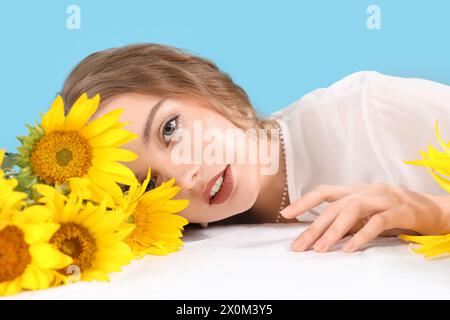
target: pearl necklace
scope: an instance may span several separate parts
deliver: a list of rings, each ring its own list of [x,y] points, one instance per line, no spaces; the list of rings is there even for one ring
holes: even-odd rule
[[[279,211],[276,218],[276,223],[279,223],[281,218],[282,217],[280,212],[285,208],[285,205],[287,196],[288,186],[287,175],[287,171],[286,166],[287,168],[286,157],[285,146],[284,137],[281,128],[281,127],[278,123],[278,128],[281,146],[281,148],[283,156],[282,158],[285,163],[283,171],[284,177],[285,177],[284,182],[284,186],[282,196],[282,198]]]

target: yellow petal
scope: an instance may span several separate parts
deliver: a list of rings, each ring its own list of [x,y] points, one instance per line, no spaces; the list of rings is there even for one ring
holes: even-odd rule
[[[90,200],[96,203],[100,203],[102,201],[106,201],[108,207],[113,209],[116,205],[116,199],[120,199],[122,196],[120,187],[117,184],[117,189],[113,192],[115,192],[114,197],[107,191],[99,185],[94,181],[92,179],[92,183],[90,183],[89,188],[91,195]],[[111,182],[114,183],[114,181]]]
[[[123,109],[115,109],[105,115],[93,120],[89,121],[86,126],[85,126],[80,130],[82,135],[88,139],[101,134],[105,131],[114,127],[118,123],[120,115],[123,113]]]
[[[122,228],[118,231],[117,232],[106,235],[99,239],[98,240],[99,245],[101,245],[110,246],[116,242],[123,240],[134,230],[135,226],[136,225],[130,224],[126,224],[125,223],[126,227]]]
[[[83,199],[87,200],[91,200],[92,196],[91,191],[89,187],[91,183],[89,179],[85,178],[72,178],[67,181],[69,185],[71,192],[75,194]]]
[[[58,130],[64,127],[65,116],[64,115],[64,104],[61,96],[59,94],[53,102],[50,108],[46,114],[42,118],[42,125],[45,133],[47,134],[54,130]]]
[[[435,133],[441,146],[450,157],[450,150],[444,142],[441,137],[438,130],[438,121],[436,121],[435,126]]]
[[[21,286],[26,289],[33,290],[45,289],[49,287],[52,281],[53,277],[51,272],[46,272],[37,267],[30,264],[26,269],[22,277]]]
[[[67,130],[79,130],[85,126],[87,122],[94,114],[97,110],[99,101],[99,95],[97,94],[94,98],[90,99],[87,98],[87,94],[83,94],[74,104],[69,113],[66,119],[65,125]]]
[[[72,258],[68,256],[63,254],[51,245],[47,243],[38,243],[30,246],[30,252],[33,259],[33,263],[39,267],[43,269],[61,269],[66,267],[73,262]]]
[[[439,238],[442,236],[435,235],[421,236],[417,236],[401,234],[398,237],[404,240],[405,240],[417,243],[423,244],[431,240],[434,240]]]
[[[48,241],[51,237],[58,229],[59,225],[55,223],[47,223],[42,225],[30,224],[25,224],[20,227],[25,232],[25,240],[28,244],[32,244],[36,243],[40,241]]]
[[[116,182],[128,185],[136,184],[137,180],[135,174],[131,170],[131,169],[120,163],[111,161],[104,161],[93,159],[92,163],[96,171],[100,171],[105,173],[111,176]]]
[[[47,207],[40,205],[34,205],[29,207],[28,207],[23,210],[20,215],[21,216],[20,220],[24,223],[37,224],[39,224],[47,222],[50,218],[52,213],[51,212]]]
[[[21,283],[21,279],[20,277],[12,281],[9,281],[0,283],[0,296],[4,296],[13,295],[19,293],[22,289],[20,283]]]
[[[0,167],[3,163],[5,154],[5,149],[1,149],[0,152]]]
[[[108,193],[110,197],[115,198],[120,198],[122,195],[122,191],[118,184],[114,180],[110,175],[94,169],[90,169],[88,173],[89,179],[99,188],[92,187],[93,192],[98,191],[96,192],[103,193]]]
[[[440,186],[448,192],[450,193],[450,180],[444,178],[439,176],[436,174],[427,166],[428,167],[426,167],[429,172],[437,182]]]
[[[131,151],[125,149],[117,148],[95,148],[97,149],[93,149],[93,157],[103,161],[119,161],[128,162],[136,160],[138,158],[137,154]]]
[[[138,137],[136,134],[130,133],[130,131],[123,129],[109,129],[101,134],[96,136],[89,139],[91,146],[95,148],[100,147],[118,147]]]

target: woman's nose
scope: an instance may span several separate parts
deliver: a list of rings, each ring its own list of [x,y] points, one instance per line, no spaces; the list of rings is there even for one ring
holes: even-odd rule
[[[179,177],[180,176],[179,180],[176,182],[182,189],[186,191],[190,191],[194,189],[199,182],[198,180],[199,176],[200,168],[199,166],[188,166],[190,167],[180,168],[178,169],[181,170]]]

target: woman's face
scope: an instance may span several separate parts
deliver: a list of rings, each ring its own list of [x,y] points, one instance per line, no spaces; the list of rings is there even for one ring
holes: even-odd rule
[[[119,108],[124,110],[119,120],[129,123],[124,127],[140,136],[123,147],[138,154],[139,159],[126,164],[136,175],[141,182],[145,179],[148,168],[151,167],[152,181],[157,186],[164,181],[175,178],[175,184],[181,187],[181,191],[177,194],[176,198],[188,199],[191,203],[181,214],[193,223],[211,222],[223,219],[247,210],[252,207],[258,195],[260,182],[260,167],[257,161],[249,160],[249,155],[254,153],[250,149],[256,145],[256,139],[246,136],[245,145],[237,143],[232,134],[244,132],[208,105],[189,99],[165,99],[143,94],[132,93],[121,95],[110,99],[101,105],[94,118],[98,117]]]

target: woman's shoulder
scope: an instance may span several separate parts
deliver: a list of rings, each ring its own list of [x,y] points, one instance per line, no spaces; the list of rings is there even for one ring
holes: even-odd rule
[[[378,80],[387,76],[377,71],[365,70],[357,71],[350,74],[344,77],[332,84],[329,88],[332,89],[342,89],[347,90],[364,86],[368,83]]]
[[[334,104],[338,98],[342,98],[347,99],[353,97],[359,97],[365,87],[368,83],[377,81],[384,76],[376,71],[359,71],[350,74],[334,82],[327,87],[318,88],[306,94],[286,107],[271,114],[271,116],[277,118],[281,117],[286,119],[300,112],[305,112],[310,108],[315,108],[321,105],[325,105]]]
[[[412,99],[416,98],[419,100],[441,99],[449,100],[450,94],[450,86],[446,84],[435,81],[417,77],[403,77],[385,74],[375,71],[359,71],[350,74],[333,83],[327,87],[315,89],[281,110],[274,112],[271,116],[277,118],[283,118],[286,120],[308,112],[309,109],[321,109],[320,112],[327,112],[327,109],[338,109],[342,113],[354,111],[351,109],[364,107],[370,109],[368,112],[374,112],[378,109],[391,109],[408,97]],[[370,107],[373,103],[377,104],[378,108]],[[406,108],[408,104],[400,103]]]

